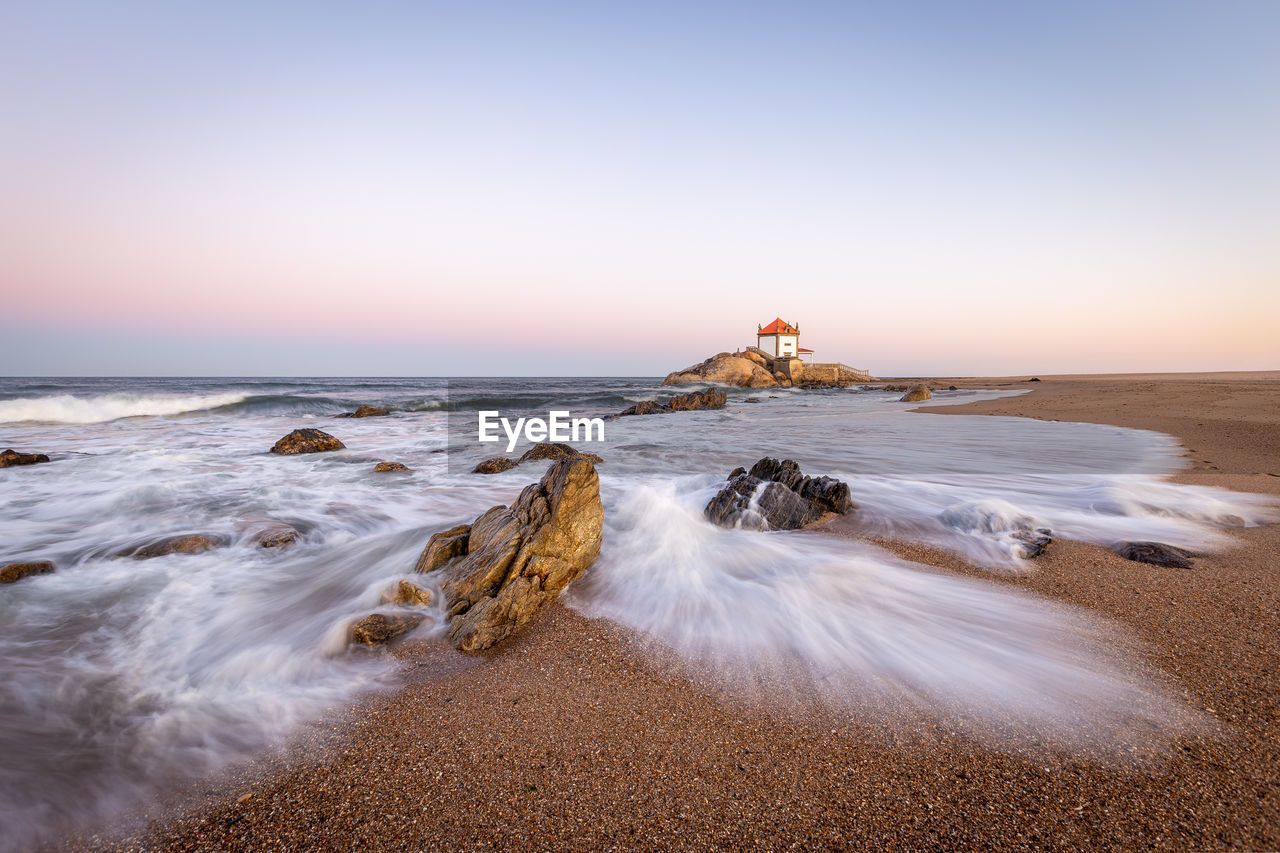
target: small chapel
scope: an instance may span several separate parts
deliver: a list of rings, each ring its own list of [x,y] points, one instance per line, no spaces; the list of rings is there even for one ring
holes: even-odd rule
[[[758,324],[757,339],[757,348],[774,357],[789,357],[805,359],[811,359],[813,350],[799,346],[799,327],[777,318],[766,326]]]

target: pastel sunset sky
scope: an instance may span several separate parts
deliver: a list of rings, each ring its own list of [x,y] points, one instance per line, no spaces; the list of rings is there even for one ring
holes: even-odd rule
[[[657,375],[754,341],[755,326],[780,316],[800,325],[802,346],[881,376],[1280,368],[1280,3],[1270,0],[1022,3],[476,2],[6,2],[0,34],[0,372],[9,375]]]

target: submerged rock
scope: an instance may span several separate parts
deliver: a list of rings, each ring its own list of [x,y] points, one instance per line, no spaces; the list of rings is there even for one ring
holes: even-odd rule
[[[847,483],[828,477],[810,477],[803,475],[796,462],[765,457],[758,461],[748,473],[739,467],[731,473],[727,483],[703,510],[709,520],[720,526],[772,530],[788,530],[797,529],[818,519],[828,512],[843,514],[854,508]]]
[[[368,616],[352,625],[349,632],[349,642],[371,646],[386,643],[406,633],[421,624],[425,617],[421,614],[409,612],[391,614],[375,613]]]
[[[402,580],[383,593],[381,599],[383,603],[399,605],[428,606],[433,602],[432,592],[407,580]]]
[[[0,584],[6,584],[13,583],[27,576],[50,573],[56,570],[55,564],[51,561],[32,561],[34,562],[11,563],[0,568]]]
[[[295,542],[301,535],[299,531],[289,525],[279,524],[262,531],[254,538],[259,547],[273,549],[286,547]]]
[[[389,410],[379,407],[367,405],[361,405],[353,412],[340,414],[334,417],[341,418],[354,418],[377,417],[387,416],[390,414]]]
[[[904,395],[900,398],[900,402],[916,402],[931,399],[932,396],[929,388],[922,384],[917,384],[908,389]]]
[[[393,461],[383,461],[376,464],[373,470],[376,472],[391,472],[406,473],[411,472],[412,469],[402,463]]]
[[[674,385],[696,383],[704,383],[752,388],[761,387],[773,387],[778,384],[774,377],[760,361],[741,354],[720,353],[700,363],[670,374],[663,381],[663,385]]]
[[[1142,541],[1138,542],[1120,542],[1114,548],[1116,553],[1128,560],[1166,567],[1188,569],[1193,567],[1192,558],[1195,553],[1173,546],[1157,542]]]
[[[1034,530],[1020,531],[1014,534],[1014,538],[1019,541],[1016,551],[1016,556],[1025,559],[1032,559],[1041,555],[1053,541],[1051,531],[1047,528],[1038,528]]]
[[[198,535],[185,535],[169,537],[130,552],[125,552],[120,556],[131,556],[135,559],[148,559],[175,554],[196,554],[223,547],[227,543],[220,538]]]
[[[1022,559],[1030,559],[1041,555],[1052,542],[1052,532],[1050,528],[1042,526],[1036,518],[1003,501],[984,501],[978,503],[958,505],[944,510],[939,516],[939,521],[946,526],[961,532],[986,538],[993,536],[1002,540],[1012,540],[1011,554]]]
[[[673,397],[665,402],[661,403],[654,401],[642,401],[619,413],[617,417],[697,410],[711,410],[724,408],[727,398],[725,393],[718,389],[713,388],[700,392],[694,392]]]
[[[0,453],[0,468],[46,463],[50,461],[49,457],[45,454],[39,453],[21,453],[11,449],[7,449]]]
[[[581,455],[554,462],[540,481],[525,488],[511,507],[497,506],[480,515],[473,524],[434,534],[419,560],[419,571],[442,566],[442,585],[449,617],[449,637],[459,650],[469,652],[486,650],[532,619],[541,607],[586,570],[599,554],[602,542],[603,511],[599,494],[599,479],[592,462]]]
[[[484,474],[493,474],[500,473],[515,467],[519,464],[519,460],[512,459],[508,457],[499,456],[486,459],[477,464],[471,473]]]
[[[292,455],[340,450],[345,449],[345,445],[337,438],[320,430],[312,428],[302,428],[294,431],[280,439],[271,449],[271,453],[286,455]]]

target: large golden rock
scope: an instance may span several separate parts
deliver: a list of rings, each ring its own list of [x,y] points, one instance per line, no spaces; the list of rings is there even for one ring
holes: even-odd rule
[[[929,388],[922,384],[918,384],[911,387],[900,399],[901,402],[916,402],[931,399],[931,393]]]
[[[663,385],[674,385],[696,383],[707,383],[749,388],[764,387],[775,387],[778,383],[766,368],[756,360],[738,354],[720,353],[699,364],[669,374],[664,380]]]
[[[443,592],[450,622],[449,636],[459,650],[470,652],[488,649],[531,619],[543,605],[584,572],[598,556],[602,542],[603,509],[600,501],[598,476],[591,460],[580,456],[554,462],[540,482],[526,487],[511,507],[495,506],[478,517],[465,534],[458,528],[434,536],[419,561],[419,567],[437,565],[440,555],[456,549],[465,535],[465,554],[443,562]]]

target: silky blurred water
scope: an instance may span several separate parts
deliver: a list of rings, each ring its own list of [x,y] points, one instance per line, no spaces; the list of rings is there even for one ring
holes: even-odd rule
[[[447,464],[445,412],[496,409],[513,416],[544,416],[551,407],[591,417],[669,393],[651,379],[170,379],[0,380],[0,447],[50,454],[52,464],[0,470],[0,562],[53,559],[59,570],[0,589],[0,847],[18,848],[77,821],[96,821],[173,781],[212,771],[288,737],[298,725],[394,679],[392,667],[382,655],[345,650],[346,626],[376,608],[381,590],[410,572],[429,533],[509,502],[547,467],[539,462],[486,478]],[[1228,527],[1264,522],[1273,512],[1265,498],[1173,484],[1162,478],[1181,463],[1175,442],[1158,434],[1095,425],[912,413],[889,392],[846,391],[732,390],[726,410],[610,420],[603,443],[583,447],[598,453],[607,530],[600,560],[566,599],[582,612],[615,620],[732,677],[744,660],[789,668],[827,683],[831,697],[874,683],[926,706],[958,703],[965,711],[1086,729],[1118,709],[1142,707],[1153,725],[1173,725],[1174,714],[1118,661],[1099,658],[1096,648],[1106,628],[1079,613],[979,581],[930,573],[870,546],[813,534],[772,534],[714,528],[700,511],[730,469],[768,455],[793,458],[808,472],[848,480],[862,529],[950,548],[994,572],[1029,568],[1016,554],[1015,528],[1029,523],[1084,542],[1149,539],[1200,549],[1226,545]],[[162,537],[190,533],[219,536],[231,544],[217,551],[139,561],[115,556]],[[346,442],[346,451],[294,457],[267,454],[275,439],[301,426],[322,428]],[[257,547],[253,536],[277,521],[301,530],[299,543],[281,552]],[[391,408],[390,417],[333,420],[362,403]],[[997,392],[939,392],[937,402],[967,402]],[[410,476],[373,473],[382,459],[409,464]],[[469,461],[496,453],[493,445],[456,446]]]

